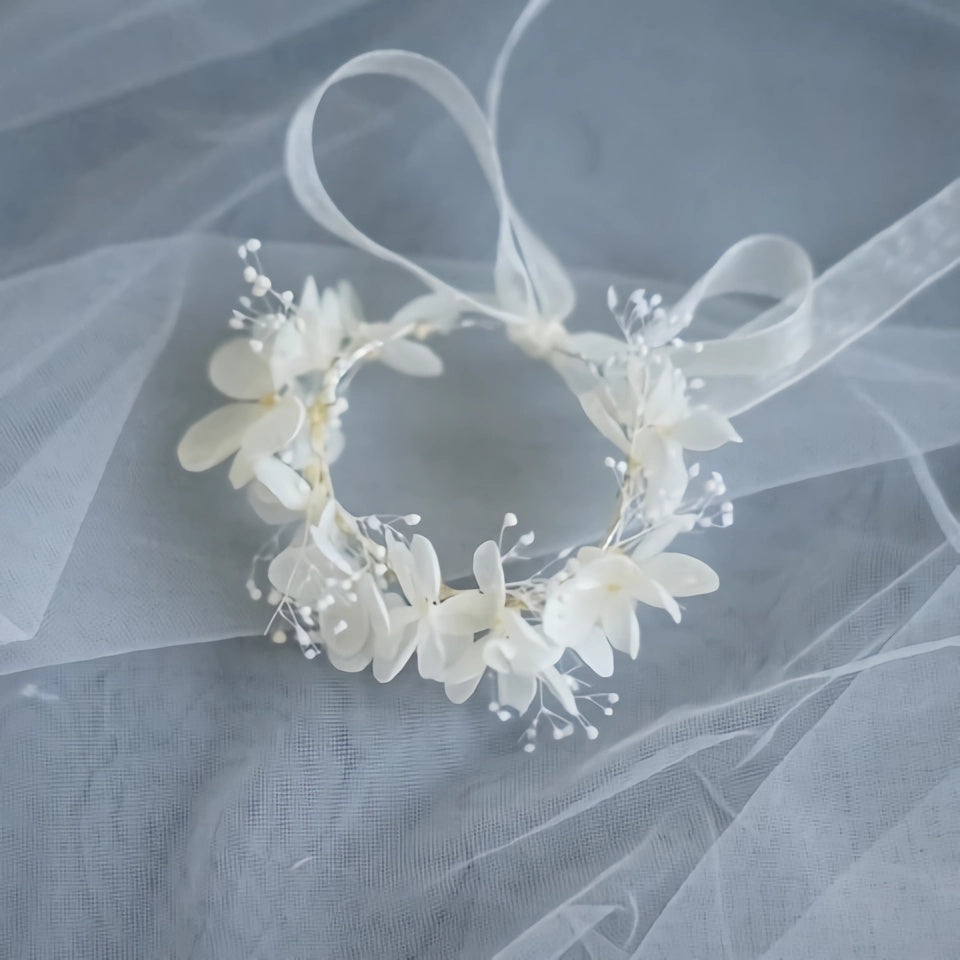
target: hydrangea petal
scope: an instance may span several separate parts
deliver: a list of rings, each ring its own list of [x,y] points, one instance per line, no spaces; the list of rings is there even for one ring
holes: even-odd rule
[[[204,471],[222,462],[239,449],[247,431],[261,415],[262,409],[258,404],[242,403],[231,403],[216,409],[191,426],[186,432],[178,445],[177,454],[181,466],[186,470],[195,472]]]
[[[436,614],[438,628],[445,633],[471,637],[475,634],[489,627],[495,610],[489,599],[477,591],[467,591],[444,600]]]
[[[317,522],[311,529],[311,534],[315,545],[331,564],[343,572],[349,574],[354,571],[354,567],[341,549],[344,537],[337,520],[343,520],[339,505],[334,499],[329,499],[324,507]]]
[[[373,656],[368,646],[362,647],[358,652],[351,654],[345,654],[333,647],[325,646],[325,653],[332,666],[341,671],[355,673],[363,671],[371,663]]]
[[[480,591],[501,607],[505,601],[505,581],[499,544],[492,540],[488,540],[481,544],[475,551],[473,561],[473,570]]]
[[[240,489],[254,480],[254,469],[256,461],[247,456],[241,448],[236,454],[231,464],[228,475],[228,480],[234,489]]]
[[[604,609],[602,619],[603,630],[613,648],[634,658],[639,654],[640,630],[635,611],[632,603],[625,599],[621,602],[609,604]]]
[[[683,455],[683,449],[680,443],[654,429],[643,429],[634,437],[633,456],[640,464],[648,484],[645,508],[648,514],[653,516],[671,513],[682,500],[689,478]]]
[[[276,556],[268,567],[268,580],[278,592],[293,599],[299,603],[314,605],[328,591],[324,580],[334,572],[315,547],[298,545],[289,547]]]
[[[680,623],[681,613],[679,606],[673,596],[661,583],[646,572],[646,564],[650,561],[645,561],[643,569],[638,568],[630,586],[630,593],[634,599],[646,605],[666,610],[674,621]]]
[[[414,559],[410,548],[388,528],[385,533],[389,564],[407,601],[412,604],[416,603],[420,592],[418,588]]]
[[[569,344],[576,353],[588,360],[599,365],[613,358],[621,356],[627,349],[627,345],[624,339],[612,336],[604,333],[592,331],[585,331],[569,335]]]
[[[443,363],[434,351],[425,344],[401,338],[384,343],[379,352],[379,361],[404,375],[429,377],[439,376],[443,371]]]
[[[296,397],[288,396],[269,406],[259,405],[260,415],[248,428],[243,438],[242,449],[245,455],[251,459],[262,457],[271,456],[281,450],[293,440],[302,425],[304,417],[304,406]]]
[[[595,390],[579,395],[578,399],[586,415],[601,434],[625,453],[630,453],[630,444],[623,430],[619,424],[609,412],[599,392]]]
[[[570,584],[571,588],[578,591],[599,589],[606,590],[613,586],[621,585],[629,581],[633,576],[637,566],[625,555],[618,553],[610,553],[605,555],[601,554],[599,558],[583,566],[576,574]]]
[[[442,583],[440,566],[436,552],[430,540],[419,534],[415,534],[411,542],[411,551],[417,582],[422,599],[430,604],[438,599]]]
[[[589,631],[571,646],[587,667],[600,677],[610,677],[614,671],[614,661],[612,647],[600,630],[594,629]],[[628,650],[630,645],[628,640]]]
[[[252,508],[259,518],[270,525],[281,526],[294,522],[301,517],[300,512],[289,510],[281,505],[269,490],[260,483],[255,481],[247,487],[248,500]]]
[[[483,643],[473,643],[445,670],[445,682],[457,685],[476,679],[477,682],[486,670],[486,665],[483,655]]]
[[[697,517],[693,514],[685,514],[671,516],[655,525],[641,537],[631,555],[634,561],[642,561],[664,551],[678,534],[691,531],[696,523]]]
[[[447,649],[450,645],[447,638],[439,634],[429,619],[424,618],[417,627],[418,636],[416,642],[419,674],[426,679],[435,680],[442,680],[447,660]],[[457,643],[451,644],[455,648]]]
[[[451,328],[461,313],[455,301],[449,294],[432,292],[416,297],[400,308],[389,321],[389,328],[397,330],[417,322],[429,322],[434,329],[446,330]]]
[[[530,706],[537,692],[538,684],[536,677],[501,672],[498,676],[498,699],[501,705],[515,709],[521,715],[525,713]]]
[[[371,632],[368,610],[362,602],[346,602],[340,601],[323,612],[321,623],[325,648],[342,658],[351,658],[364,651],[371,650],[367,663],[372,659]]]
[[[337,284],[336,291],[339,303],[340,321],[343,330],[349,335],[354,334],[364,322],[364,314],[361,301],[353,285],[347,280],[342,280]]]
[[[382,649],[378,648],[375,653],[373,660],[373,673],[378,682],[385,683],[391,681],[404,667],[417,646],[417,637],[418,631],[412,623],[401,630],[391,633],[390,639],[391,643]]]
[[[216,389],[228,397],[239,400],[257,400],[274,392],[274,385],[269,365],[263,355],[255,353],[250,345],[250,339],[245,337],[236,337],[227,341],[217,348],[211,358],[208,369],[210,379]]]
[[[594,597],[591,591],[574,589],[576,578],[549,593],[545,604],[542,621],[544,633],[555,642],[564,646],[575,646],[576,641],[590,630],[599,618],[599,611]]]
[[[363,605],[367,615],[370,631],[374,638],[380,638],[386,636],[390,628],[390,621],[389,614],[382,595],[371,575],[367,573],[360,580],[357,590],[359,603]]]
[[[482,672],[472,677],[460,682],[446,681],[444,685],[446,694],[452,703],[457,704],[462,704],[473,695],[482,677]]]
[[[648,390],[644,399],[643,411],[645,423],[663,427],[670,427],[687,416],[688,408],[685,379],[681,371],[669,364],[663,364],[654,375],[654,383]],[[641,366],[639,370],[643,371],[645,367]]]
[[[494,639],[492,634],[488,644],[490,651],[498,650],[503,659],[500,666],[495,665],[489,652],[487,663],[499,670],[509,669],[526,674],[533,674],[538,672],[544,667],[556,662],[562,654],[563,648],[549,642],[541,631],[525,619],[519,610],[508,608],[501,613],[501,618],[504,629],[504,637]]]
[[[676,423],[671,432],[674,439],[686,449],[696,451],[706,451],[713,450],[728,442],[741,442],[742,440],[727,418],[715,410],[705,406],[700,406],[692,409],[684,419]]]
[[[319,289],[315,279],[312,275],[306,276],[298,303],[298,313],[305,318],[318,316],[321,309],[321,303]]]
[[[310,485],[294,470],[273,456],[257,461],[254,467],[254,476],[276,499],[283,507],[290,511],[299,511],[305,508],[310,496]]]
[[[677,553],[662,553],[643,562],[643,572],[658,582],[674,597],[685,597],[699,595],[716,591],[719,585],[719,580],[715,571],[706,563],[688,555]]]
[[[494,670],[500,673],[513,671],[516,652],[514,646],[500,637],[490,640],[484,640],[481,644],[484,663]]]

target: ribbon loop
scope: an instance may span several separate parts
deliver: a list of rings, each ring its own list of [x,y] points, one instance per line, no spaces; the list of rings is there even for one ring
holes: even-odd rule
[[[723,338],[682,345],[673,357],[689,375],[731,376],[763,374],[794,363],[810,348],[814,273],[811,261],[805,250],[793,241],[777,235],[754,235],[743,239],[728,249],[705,275],[693,285],[674,307],[675,328],[678,333],[691,324],[700,305],[709,298],[734,294],[776,298],[778,302],[759,317]]]
[[[449,296],[458,306],[513,324],[539,314],[545,307],[553,311],[572,310],[572,284],[549,249],[514,213],[506,191],[495,140],[486,116],[462,82],[449,70],[430,58],[403,50],[379,50],[356,56],[334,72],[325,82],[308,95],[295,112],[287,131],[285,158],[286,173],[294,193],[303,208],[326,230],[357,247],[408,271],[434,291]],[[322,182],[316,167],[313,148],[313,127],[317,109],[330,88],[345,79],[369,75],[389,76],[410,81],[434,97],[447,111],[465,135],[491,188],[500,218],[494,272],[495,304],[487,297],[471,294],[451,285],[408,258],[381,245],[358,229],[333,202]]]

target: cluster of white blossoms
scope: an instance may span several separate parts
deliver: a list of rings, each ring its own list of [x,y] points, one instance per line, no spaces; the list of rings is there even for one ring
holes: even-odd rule
[[[259,242],[251,239],[239,250],[250,291],[229,321],[238,334],[216,350],[209,365],[210,380],[230,401],[189,428],[177,450],[184,469],[202,472],[230,458],[229,479],[234,488],[245,487],[256,514],[279,529],[266,553],[258,555],[247,587],[254,600],[264,597],[275,609],[267,631],[276,643],[295,638],[309,659],[321,651],[335,668],[356,673],[371,666],[377,681],[388,682],[414,657],[422,677],[442,683],[455,704],[469,699],[486,674],[495,678],[496,694],[490,707],[501,719],[530,714],[521,739],[530,751],[544,722],[558,739],[573,732],[577,722],[591,739],[598,734],[589,712],[611,713],[616,694],[595,694],[580,672],[583,665],[601,678],[613,674],[616,652],[636,659],[641,645],[637,604],[662,609],[677,623],[682,615],[678,599],[716,591],[719,579],[705,562],[668,549],[675,537],[699,526],[727,526],[733,517],[718,473],[693,485],[700,465],[686,466],[683,451],[706,451],[740,439],[726,418],[691,397],[700,386],[671,362],[673,320],[658,298],[637,290],[621,310],[612,290],[607,302],[622,336],[570,333],[555,323],[540,338],[536,324],[511,333],[517,345],[552,364],[577,394],[587,416],[620,453],[606,461],[618,483],[617,507],[602,541],[565,550],[533,576],[510,582],[506,569],[534,539],[531,532],[518,537],[508,550],[503,541],[518,519],[507,513],[499,538],[481,543],[473,557],[474,588],[456,589],[444,582],[434,545],[422,535],[409,533],[420,517],[354,516],[336,499],[330,468],[345,445],[340,421],[348,406],[344,391],[359,364],[376,360],[409,375],[434,376],[442,372],[441,360],[422,340],[469,322],[453,298],[435,292],[414,299],[385,322],[367,323],[352,287],[345,281],[321,291],[309,277],[298,300],[290,291],[275,293],[259,262]],[[257,583],[258,565],[266,566],[268,586]]]

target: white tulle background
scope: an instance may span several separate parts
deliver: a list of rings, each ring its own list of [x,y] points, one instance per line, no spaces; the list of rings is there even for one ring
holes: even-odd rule
[[[605,686],[622,697],[594,744],[575,738],[522,754],[515,723],[497,724],[481,696],[459,708],[408,669],[391,685],[339,673],[259,637],[265,614],[242,589],[261,528],[221,475],[185,475],[173,455],[178,436],[213,400],[203,369],[240,287],[235,243],[256,234],[278,285],[350,276],[375,316],[420,291],[409,277],[333,242],[298,209],[282,176],[282,133],[298,100],[348,56],[373,47],[405,47],[440,58],[479,94],[520,2],[250,2],[13,2],[0,12],[0,665],[0,956],[14,958],[264,958],[490,958],[537,960],[898,958],[952,960],[960,949],[960,327],[960,276],[948,274],[820,369],[736,419],[745,444],[711,455],[737,505],[733,528],[689,536],[683,546],[720,571],[721,592],[688,603],[681,627],[645,616],[643,651]],[[500,144],[513,200],[572,270],[580,300],[574,323],[601,325],[608,282],[678,293],[742,235],[783,232],[805,245],[820,271],[949,184],[960,168],[960,8],[953,1],[817,0],[788,4],[694,0],[555,0],[518,47],[504,87]],[[348,507],[421,512],[444,562],[467,573],[470,551],[513,509],[545,549],[597,533],[610,505],[604,446],[556,377],[496,338],[467,331],[440,345],[449,374],[429,383],[366,370],[354,384],[338,487]],[[456,129],[416,91],[374,80],[346,83],[325,101],[318,162],[332,193],[363,230],[457,280],[484,277],[497,226],[488,192]],[[747,308],[732,302],[707,319],[722,326]]]

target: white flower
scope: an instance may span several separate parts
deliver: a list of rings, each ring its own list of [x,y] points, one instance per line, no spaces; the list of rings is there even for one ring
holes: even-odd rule
[[[451,305],[450,298],[437,294],[427,294],[408,302],[389,322],[371,323],[365,321],[361,304],[352,285],[346,280],[319,293],[314,277],[308,277],[295,312],[270,341],[269,361],[275,382],[285,384],[308,373],[326,373],[342,354],[356,350],[368,344],[379,343],[374,353],[377,360],[405,374],[420,376],[434,376],[442,373],[442,363],[433,351],[424,344],[397,336],[400,330],[422,322],[449,326],[459,313]]]
[[[313,277],[308,275],[295,311],[268,342],[267,357],[273,380],[279,385],[290,384],[299,377],[314,372],[324,373],[331,367],[337,358],[346,335],[346,329],[355,322],[351,312],[356,299],[351,286],[343,280],[336,289],[327,287],[321,295]]]
[[[268,569],[268,578],[272,586],[281,594],[299,605],[317,607],[320,601],[331,593],[329,581],[342,578],[321,551],[302,532],[295,537],[295,542],[279,553],[271,562]]]
[[[234,455],[229,479],[236,489],[254,480],[256,464],[286,447],[298,433],[304,421],[304,407],[300,400],[292,396],[276,396],[267,363],[250,348],[250,341],[244,338],[233,338],[221,346],[213,355],[209,367],[210,380],[220,392],[237,401],[216,409],[189,428],[178,445],[177,454],[182,466],[189,471],[205,471]]]
[[[353,519],[342,510],[334,499],[329,499],[324,507],[317,522],[301,526],[290,545],[273,559],[268,570],[268,577],[273,587],[281,594],[292,599],[298,604],[317,607],[322,599],[346,588],[341,584],[351,581],[362,569],[362,564],[351,560],[350,536],[342,527],[348,528]]]
[[[381,682],[388,682],[401,670],[416,649],[419,672],[426,679],[441,680],[445,669],[472,641],[472,634],[457,636],[445,633],[441,625],[440,607],[441,575],[438,559],[432,543],[421,535],[414,535],[409,547],[387,529],[387,560],[409,605],[393,607],[390,611],[390,632],[374,657],[374,676]]]
[[[479,589],[465,591],[443,602],[440,613],[441,628],[453,634],[470,636],[486,632],[480,640],[470,644],[444,672],[445,688],[450,699],[457,704],[472,694],[488,667],[498,673],[498,695],[500,702],[523,713],[534,699],[540,679],[547,683],[567,710],[576,714],[576,705],[570,688],[554,665],[562,654],[562,648],[554,645],[526,619],[507,593],[499,546],[493,541],[486,541],[475,551],[473,567]]]
[[[357,345],[380,341],[373,355],[380,362],[405,375],[418,376],[439,376],[443,371],[442,360],[425,344],[407,336],[397,336],[401,331],[420,324],[429,324],[430,328],[437,330],[450,329],[460,312],[447,294],[431,293],[416,297],[400,308],[389,321],[379,323],[358,321],[351,331],[352,342]]]
[[[699,595],[717,590],[718,579],[714,571],[700,560],[683,554],[661,552],[675,534],[692,527],[695,517],[675,517],[643,538],[630,556],[618,550],[584,547],[578,552],[572,577],[557,584],[549,593],[543,616],[544,630],[550,638],[579,652],[585,638],[589,637],[588,650],[593,653],[592,645],[599,631],[614,648],[635,658],[639,652],[640,630],[635,611],[638,602],[666,610],[677,623],[680,619],[680,609],[675,598]]]
[[[683,458],[683,449],[702,451],[715,449],[729,441],[740,442],[740,438],[726,417],[706,405],[690,405],[684,373],[674,366],[664,354],[655,352],[646,356],[631,355],[624,364],[611,370],[603,383],[581,394],[579,398],[583,409],[594,425],[641,469],[646,483],[645,511],[650,518],[667,515],[681,502],[689,477]]]
[[[389,617],[386,604],[371,573],[365,572],[354,578],[348,595],[339,585],[344,575],[313,542],[289,547],[280,553],[270,564],[268,576],[273,588],[297,604],[309,606],[317,611],[320,623],[319,640],[331,663],[338,669],[349,672],[360,672],[372,662],[375,650],[389,632]]]
[[[355,586],[356,600],[351,602],[336,602],[321,613],[321,628],[320,633],[323,649],[333,666],[342,671],[358,672],[364,669],[373,661],[376,650],[387,635],[390,627],[388,609],[372,575],[364,572]]]
[[[285,524],[304,517],[311,523],[316,521],[330,496],[329,484],[320,482],[324,471],[342,452],[344,445],[338,419],[332,416],[317,424],[316,405],[307,409],[300,429],[283,451],[282,459],[273,457],[259,461],[254,467],[255,481],[249,486],[249,499],[253,508],[266,523]]]

